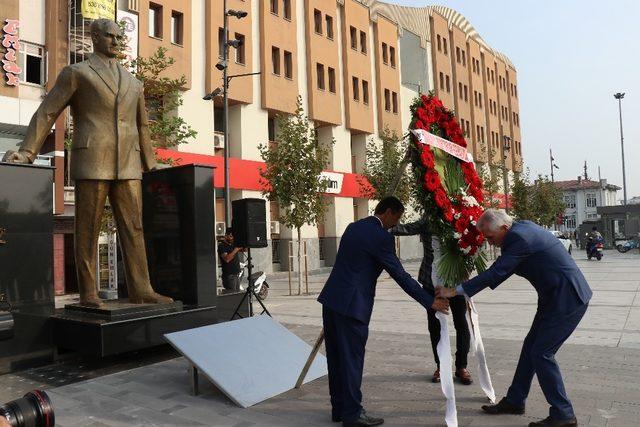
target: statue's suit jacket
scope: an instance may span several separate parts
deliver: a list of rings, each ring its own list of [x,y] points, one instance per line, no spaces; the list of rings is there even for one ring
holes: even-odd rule
[[[92,53],[86,61],[65,67],[61,72],[53,88],[48,94],[32,118],[20,151],[25,152],[33,162],[56,119],[67,106],[71,107],[74,125],[70,171],[70,177],[74,180],[120,180],[141,179],[143,170],[150,170],[156,165],[155,158],[149,136],[147,114],[145,108],[142,83],[118,63],[119,83],[105,62]]]

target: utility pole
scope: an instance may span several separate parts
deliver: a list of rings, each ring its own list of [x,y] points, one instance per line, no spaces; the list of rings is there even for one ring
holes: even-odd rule
[[[624,148],[623,127],[622,123],[621,102],[622,98],[624,98],[625,93],[614,93],[614,98],[618,100],[619,104],[619,114],[620,132],[621,146],[622,162],[623,184],[623,197],[624,203],[623,201],[624,206],[627,206],[627,197],[626,178],[625,165]]]
[[[510,149],[510,138],[504,134],[503,138],[502,155],[503,179],[503,183],[505,199],[505,211],[509,214],[509,202],[508,175],[508,171],[506,165],[507,153]]]
[[[555,158],[554,160],[552,153],[552,149],[550,148],[549,152],[550,156],[550,167],[551,177],[551,181],[554,182],[554,168],[556,169],[560,169],[559,168],[554,162]]]

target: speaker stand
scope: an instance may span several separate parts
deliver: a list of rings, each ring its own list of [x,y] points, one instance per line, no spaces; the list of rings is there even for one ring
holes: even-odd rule
[[[248,285],[242,298],[236,309],[232,315],[230,320],[234,320],[236,317],[240,318],[244,318],[240,313],[240,309],[246,298],[249,302],[249,316],[251,317],[254,315],[253,310],[253,298],[255,298],[261,306],[263,310],[260,314],[264,314],[265,313],[271,317],[272,317],[260,298],[256,293],[253,282],[251,280],[253,266],[252,264],[251,249],[249,246],[247,249],[247,258],[248,280]]]

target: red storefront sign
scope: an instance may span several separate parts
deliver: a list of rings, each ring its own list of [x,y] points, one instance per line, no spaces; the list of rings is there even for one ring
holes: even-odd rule
[[[260,170],[264,167],[264,162],[229,158],[230,181],[229,185],[231,189],[261,191],[263,190],[260,174]],[[179,165],[190,164],[198,164],[216,167],[214,174],[214,188],[224,188],[224,158],[220,156],[214,156],[163,149],[157,149],[157,155],[159,159],[173,159],[174,163]],[[326,192],[329,196],[359,198],[364,197],[359,184],[357,174],[327,171],[322,174],[331,180],[331,191]],[[342,175],[342,181],[340,186],[339,179],[336,175]]]
[[[6,84],[12,86],[19,86],[19,74],[21,74],[22,70],[16,62],[17,58],[17,52],[19,52],[20,46],[18,35],[19,20],[5,19],[5,24],[2,29],[3,33],[1,45],[6,49],[2,60],[2,69],[4,70],[6,78]]]

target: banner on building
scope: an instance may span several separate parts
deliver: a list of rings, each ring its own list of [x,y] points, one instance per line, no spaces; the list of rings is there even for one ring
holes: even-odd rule
[[[114,19],[116,15],[116,0],[82,0],[81,9],[82,14],[85,19],[98,19],[102,18],[109,19]]]
[[[18,57],[17,55],[20,50],[20,45],[18,31],[20,24],[19,20],[6,19],[3,27],[2,28],[2,39],[1,44],[5,51],[3,56],[2,54],[2,68],[5,73],[6,79],[6,84],[10,86],[19,86],[19,76],[22,72],[22,68],[18,64]]]
[[[122,23],[124,28],[124,35],[126,39],[125,54],[125,64],[129,67],[130,71],[135,71],[134,67],[130,66],[133,60],[137,59],[138,53],[138,15],[122,10],[117,10],[117,22]]]
[[[326,193],[331,194],[340,194],[342,190],[342,185],[344,176],[342,173],[330,172],[322,172],[319,176],[327,181],[327,186]]]

